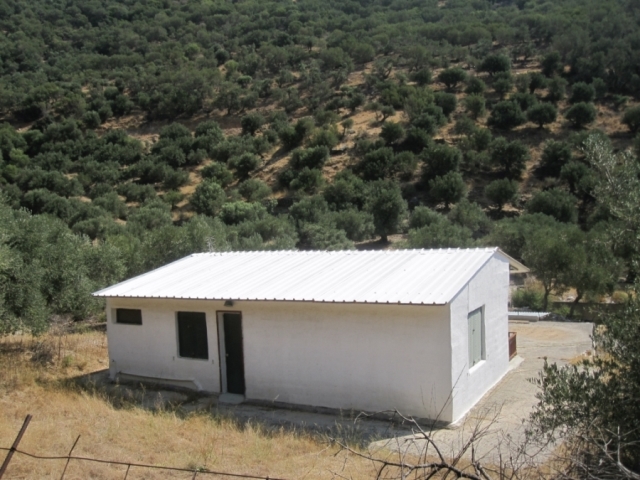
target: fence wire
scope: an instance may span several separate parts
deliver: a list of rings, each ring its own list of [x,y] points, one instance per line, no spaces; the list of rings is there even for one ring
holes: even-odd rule
[[[66,460],[65,468],[62,473],[61,480],[63,480],[70,461],[81,461],[112,465],[125,466],[127,467],[123,480],[126,480],[130,470],[132,467],[139,468],[179,472],[193,473],[193,480],[199,475],[223,476],[237,478],[260,480],[287,480],[281,478],[265,476],[224,472],[198,468],[194,469],[155,465],[131,462],[108,460],[72,455],[73,449],[79,440],[79,436],[68,455],[56,456],[38,455],[14,448],[0,447],[0,451],[13,452],[33,459],[46,461],[48,460],[55,461]]]

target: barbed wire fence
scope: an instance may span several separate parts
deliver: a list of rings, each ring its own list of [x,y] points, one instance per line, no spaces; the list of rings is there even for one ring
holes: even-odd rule
[[[21,450],[18,447],[21,440],[32,418],[32,415],[27,415],[19,432],[13,444],[10,448],[0,446],[0,451],[6,451],[7,455],[0,469],[0,480],[2,480],[15,453],[16,454],[43,461],[59,461],[66,460],[65,465],[59,480],[64,480],[67,469],[71,461],[76,461],[127,467],[123,479],[126,480],[131,469],[135,468],[189,473],[193,473],[192,480],[196,479],[197,476],[211,476],[260,480],[286,480],[286,479],[268,476],[264,476],[217,471],[203,468],[186,468],[156,465],[132,462],[109,460],[73,455],[73,452],[80,439],[80,434],[76,439],[67,455],[39,455]]]

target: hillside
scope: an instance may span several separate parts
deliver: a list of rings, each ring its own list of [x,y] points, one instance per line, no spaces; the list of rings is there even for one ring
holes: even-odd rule
[[[542,279],[544,304],[551,294],[597,299],[616,290],[621,279],[634,279],[632,241],[611,236],[616,219],[596,198],[598,179],[584,142],[591,136],[612,154],[637,149],[635,135],[640,126],[639,7],[631,0],[586,1],[386,0],[368,2],[266,1],[137,2],[120,0],[54,2],[14,0],[3,4],[0,19],[0,187],[3,193],[0,232],[3,273],[2,331],[45,328],[52,314],[82,318],[100,311],[100,304],[87,295],[93,289],[146,271],[192,252],[216,249],[274,249],[427,248],[496,245],[532,266]],[[558,256],[570,258],[545,278],[541,268]],[[598,272],[586,280],[576,280],[576,270]]]

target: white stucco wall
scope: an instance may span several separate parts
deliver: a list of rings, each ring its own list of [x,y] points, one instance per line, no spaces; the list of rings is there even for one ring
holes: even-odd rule
[[[232,308],[225,308],[222,302],[165,300],[109,299],[108,304],[108,337],[112,379],[120,372],[153,379],[192,380],[196,388],[217,393],[220,388],[216,311],[234,310],[242,312],[246,394],[246,398],[334,408],[373,411],[397,409],[405,414],[451,421],[453,412],[449,397],[451,389],[451,341],[447,307],[419,306],[332,304],[285,302],[236,302]],[[182,359],[177,354],[176,311],[199,311],[207,314],[209,360]],[[115,324],[111,313],[118,308],[141,308],[143,326]]]
[[[452,421],[457,421],[490,389],[498,382],[507,371],[509,362],[508,343],[508,306],[509,284],[509,265],[507,259],[496,254],[458,294],[450,304],[451,314],[452,365],[453,403]],[[484,307],[485,343],[485,359],[469,369],[468,338],[468,313],[480,307]]]
[[[218,344],[216,328],[216,310],[222,308],[223,302],[181,301],[133,299],[107,299],[107,331],[111,378],[115,379],[117,374],[136,375],[150,381],[170,380],[169,383],[211,392],[218,392],[220,387],[219,372]],[[206,312],[209,354],[209,360],[180,358],[178,352],[176,311],[185,311]],[[115,324],[115,308],[130,308],[142,310],[142,325]]]
[[[294,303],[247,303],[242,306],[245,334],[245,365],[248,398],[336,408],[375,411],[395,409],[410,415],[434,418],[442,409],[441,418],[448,421],[452,409],[445,405],[450,389],[450,346],[447,307]]]

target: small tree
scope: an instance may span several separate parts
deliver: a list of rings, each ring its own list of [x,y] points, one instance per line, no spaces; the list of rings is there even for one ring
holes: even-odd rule
[[[410,76],[411,80],[415,82],[420,86],[424,86],[430,84],[432,81],[432,74],[430,68],[424,67],[417,71],[413,72]]]
[[[526,146],[517,140],[510,142],[503,137],[499,137],[492,142],[491,149],[491,158],[493,163],[499,165],[504,171],[509,178],[519,178],[526,167],[526,162],[529,157],[529,152]]]
[[[529,74],[524,74],[516,75],[515,79],[515,83],[516,89],[518,93],[524,93],[528,92],[529,87],[530,83],[530,78]]]
[[[556,107],[550,103],[544,102],[533,106],[526,112],[528,120],[532,122],[537,124],[540,129],[542,129],[544,125],[549,124],[555,122],[558,114]]]
[[[376,233],[380,235],[383,242],[388,242],[388,235],[397,232],[401,223],[406,215],[407,209],[406,201],[402,198],[402,194],[398,185],[394,182],[386,180],[380,180],[370,184],[367,206],[367,210],[373,215]]]
[[[393,151],[390,147],[384,147],[373,150],[367,153],[361,161],[356,166],[354,171],[366,180],[376,180],[391,176],[395,173],[395,157]]]
[[[254,202],[263,200],[271,195],[271,188],[264,182],[258,179],[253,178],[241,182],[238,186],[238,193],[249,202]]]
[[[532,213],[542,213],[553,217],[560,222],[567,223],[575,223],[577,219],[576,198],[568,192],[556,188],[539,192],[527,203],[526,208],[527,212]]]
[[[289,185],[292,190],[301,190],[309,194],[312,194],[318,191],[324,184],[324,178],[321,169],[311,169],[308,167],[304,167],[303,169],[296,173]]]
[[[454,112],[457,106],[457,99],[455,95],[450,93],[441,92],[437,92],[434,96],[434,102],[437,106],[441,108],[445,116],[449,116],[450,114]]]
[[[572,271],[569,276],[571,285],[576,291],[576,295],[569,312],[569,317],[573,319],[576,305],[583,299],[586,294],[601,295],[612,292],[620,271],[618,262],[614,255],[607,237],[596,230],[592,230],[584,236],[583,242],[573,245],[577,249],[572,266]]]
[[[556,76],[549,80],[547,84],[548,91],[547,100],[556,103],[560,101],[565,98],[566,92],[567,81],[560,77]]]
[[[509,130],[521,125],[527,120],[519,105],[512,101],[502,101],[495,105],[488,120],[488,125],[505,130]]]
[[[466,186],[460,173],[452,171],[442,176],[439,176],[429,181],[429,197],[436,203],[444,203],[446,209],[449,209],[450,205],[459,201],[465,196],[466,190]]]
[[[355,92],[349,96],[346,100],[345,105],[353,114],[360,106],[364,105],[366,98],[363,94],[359,92]]]
[[[512,91],[514,84],[513,79],[509,72],[504,73],[499,73],[496,77],[493,83],[494,91],[499,95],[501,99],[504,99],[506,95]]]
[[[559,141],[550,140],[545,145],[541,157],[540,168],[542,173],[546,175],[555,177],[559,176],[562,167],[572,159],[572,151],[571,146],[567,143]]]
[[[434,147],[427,150],[420,156],[424,163],[423,170],[423,179],[425,182],[433,179],[436,177],[445,175],[458,169],[462,158],[461,152],[457,148],[444,145],[435,145]]]
[[[384,139],[385,143],[390,145],[399,142],[404,137],[405,133],[404,129],[401,124],[393,122],[384,122],[381,130],[380,137]]]
[[[593,172],[585,163],[577,161],[571,161],[562,167],[560,174],[560,178],[566,183],[571,193],[586,200],[592,192],[595,182]]]
[[[560,54],[556,51],[552,51],[545,55],[541,63],[542,67],[542,73],[547,77],[551,77],[562,71],[563,66],[561,60]]]
[[[458,85],[466,80],[467,76],[466,72],[462,68],[458,67],[454,67],[443,70],[438,76],[438,80],[446,86],[449,91],[454,90]]]
[[[395,115],[395,110],[392,106],[388,105],[385,105],[380,108],[381,120],[379,121],[384,122],[385,122],[387,118],[388,118]]]
[[[484,72],[488,72],[492,76],[500,72],[509,72],[511,68],[510,60],[508,56],[501,54],[492,54],[485,57],[485,58],[480,65],[479,70]]]
[[[593,122],[596,118],[596,110],[593,104],[582,102],[574,104],[566,113],[565,116],[576,128],[580,128]]]
[[[322,168],[329,157],[330,151],[326,146],[319,146],[305,149],[301,148],[295,150],[292,155],[290,160],[290,164],[295,170],[300,170],[306,167],[314,169],[315,168]]]
[[[595,100],[603,100],[607,93],[608,87],[606,81],[601,78],[594,78],[591,85],[593,86],[595,93]]]
[[[529,76],[529,91],[532,95],[537,90],[546,88],[548,82],[546,77],[542,73],[538,72],[532,72]]]
[[[526,241],[523,252],[523,257],[526,265],[530,267],[538,280],[542,283],[544,290],[543,303],[542,307],[545,312],[548,307],[548,300],[551,293],[562,294],[570,285],[570,277],[576,254],[575,244],[579,242],[582,233],[575,225],[565,226],[557,225],[553,227],[539,228],[532,231]]]
[[[471,247],[474,243],[471,230],[465,227],[450,222],[445,215],[435,213],[437,220],[419,228],[410,230],[408,233],[407,243],[410,248],[460,248]]]
[[[341,126],[343,127],[342,137],[344,138],[346,135],[348,130],[352,128],[354,124],[354,120],[350,118],[347,118],[341,122]]]
[[[229,161],[229,166],[235,169],[238,177],[241,178],[247,178],[251,171],[255,170],[261,163],[259,157],[258,157],[252,153],[247,152],[238,156],[232,157]]]
[[[501,179],[490,182],[485,188],[484,193],[485,197],[495,205],[500,212],[503,209],[504,205],[513,201],[518,193],[518,183],[509,179]]]
[[[264,125],[265,121],[264,117],[258,113],[251,113],[246,115],[241,118],[242,134],[248,134],[252,136]]]
[[[485,99],[483,95],[476,94],[472,94],[467,96],[464,101],[465,108],[466,110],[472,118],[476,119],[483,116],[485,112]]]
[[[633,133],[637,133],[640,129],[640,106],[636,106],[628,109],[625,112],[622,121],[629,129]]]
[[[212,216],[216,215],[226,199],[226,194],[220,185],[212,181],[206,180],[199,184],[190,200],[191,205],[197,213]]]
[[[479,95],[483,95],[486,89],[485,83],[479,78],[474,76],[470,76],[466,81],[467,87],[466,85],[465,91],[468,95],[475,94]]]
[[[201,174],[202,178],[211,180],[217,183],[223,187],[225,187],[230,184],[233,180],[233,175],[231,171],[222,163],[218,162],[213,162],[201,170]]]
[[[595,98],[595,90],[593,86],[588,84],[584,82],[576,82],[572,87],[572,92],[571,96],[569,100],[572,105],[577,103],[584,102],[588,103],[593,101]]]
[[[170,190],[163,195],[162,199],[170,205],[173,210],[179,202],[180,203],[184,198],[184,194],[176,190]]]

